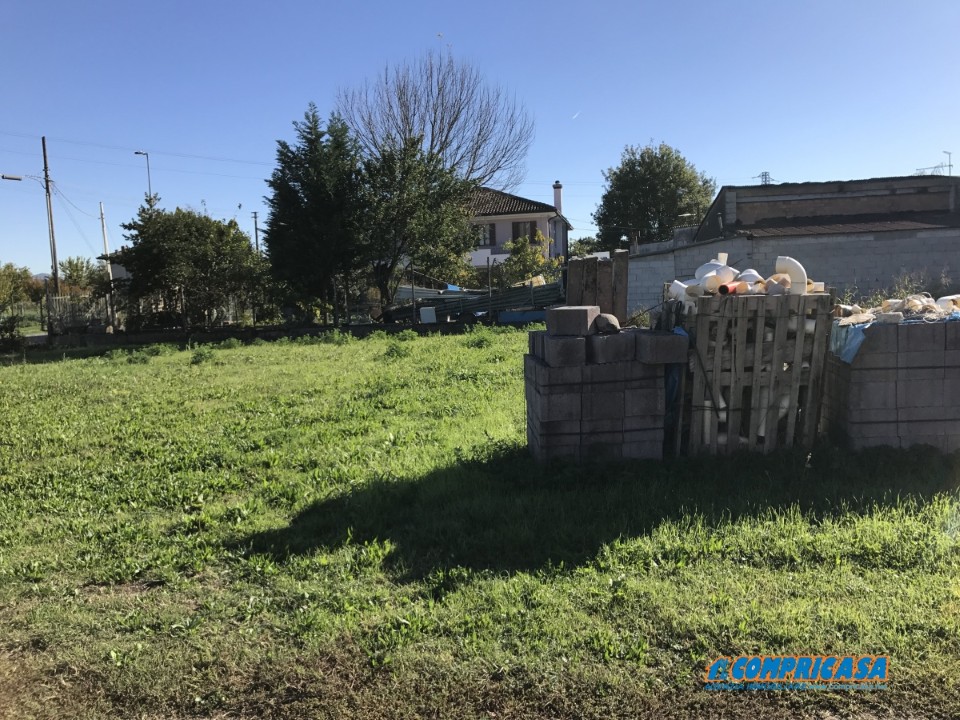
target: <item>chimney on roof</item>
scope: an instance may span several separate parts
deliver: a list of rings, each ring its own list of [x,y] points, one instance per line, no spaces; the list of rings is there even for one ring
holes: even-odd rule
[[[554,205],[558,213],[562,213],[562,184],[557,179],[553,185],[554,195]]]

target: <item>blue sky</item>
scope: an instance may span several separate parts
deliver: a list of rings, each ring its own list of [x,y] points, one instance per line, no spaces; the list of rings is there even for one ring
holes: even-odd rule
[[[333,109],[338,88],[356,86],[388,65],[416,57],[429,49],[447,49],[520,98],[535,118],[536,135],[519,195],[552,203],[552,181],[564,183],[564,212],[575,226],[574,237],[594,233],[591,216],[603,191],[602,170],[617,164],[624,145],[666,141],[720,184],[752,184],[763,170],[782,182],[904,175],[945,162],[948,149],[960,165],[959,3],[954,0],[871,1],[590,2],[345,2],[157,1],[152,3],[7,0],[0,12],[0,173],[42,176],[41,135],[47,136],[51,176],[59,190],[53,207],[59,256],[98,254],[102,245],[97,203],[104,202],[111,248],[123,242],[120,224],[132,218],[147,189],[146,164],[133,150],[149,151],[153,186],[165,208],[188,207],[236,220],[253,235],[252,210],[267,218],[263,201],[278,139],[292,139],[292,124],[313,100],[325,116]],[[0,182],[0,259],[46,273],[50,266],[44,198],[39,182]]]

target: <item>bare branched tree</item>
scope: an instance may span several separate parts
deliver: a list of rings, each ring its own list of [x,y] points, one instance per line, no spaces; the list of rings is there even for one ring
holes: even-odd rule
[[[499,189],[511,189],[521,182],[525,172],[524,161],[534,136],[533,122],[522,105],[508,95],[503,88],[487,86],[476,67],[455,61],[451,54],[443,56],[431,51],[417,61],[386,68],[375,81],[369,81],[359,88],[341,91],[338,98],[338,112],[346,120],[366,153],[376,156],[419,138],[425,152],[441,158],[444,166],[461,178]]]

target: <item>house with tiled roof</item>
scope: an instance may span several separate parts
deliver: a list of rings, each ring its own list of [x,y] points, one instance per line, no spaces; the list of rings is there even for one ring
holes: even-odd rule
[[[568,245],[568,233],[574,228],[562,214],[562,186],[558,180],[553,186],[555,203],[550,204],[525,198],[489,188],[479,188],[474,195],[472,204],[473,224],[480,229],[480,240],[476,249],[471,252],[471,261],[474,267],[486,267],[488,263],[502,263],[508,256],[505,244],[520,237],[533,238],[538,230],[547,238],[551,240],[548,252],[551,258],[566,256]]]

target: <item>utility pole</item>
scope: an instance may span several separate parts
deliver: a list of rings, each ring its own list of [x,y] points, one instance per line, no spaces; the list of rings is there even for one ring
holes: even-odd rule
[[[255,241],[255,245],[258,256],[260,255],[260,250],[258,232],[258,215],[257,211],[253,211],[252,216],[254,221]]]
[[[948,164],[947,162],[948,170],[948,176],[952,176],[952,151],[944,151],[942,152],[948,156]]]
[[[50,183],[49,169],[45,136],[42,136],[42,148],[44,164],[44,181],[46,197],[50,246],[52,265],[52,272],[54,284],[54,292],[56,296],[60,296],[59,274],[55,238]]]
[[[116,330],[116,318],[112,296],[112,284],[113,280],[112,271],[112,265],[109,258],[109,252],[103,202],[99,202],[100,212],[100,217],[102,233],[104,254],[107,274],[111,290],[106,297],[111,326]]]

